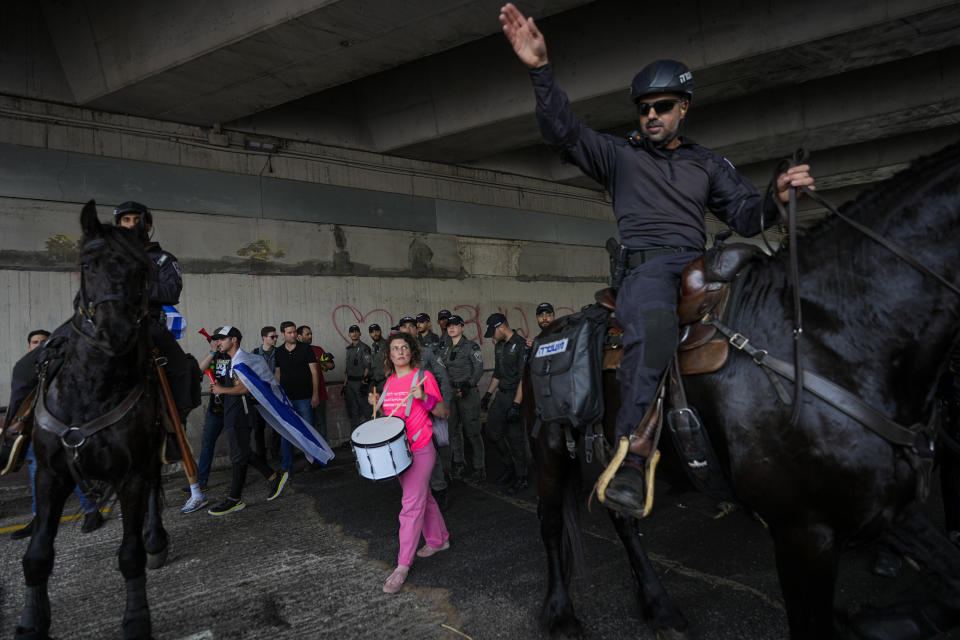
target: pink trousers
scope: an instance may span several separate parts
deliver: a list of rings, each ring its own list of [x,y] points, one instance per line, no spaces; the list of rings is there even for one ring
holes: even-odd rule
[[[421,532],[428,546],[439,548],[448,540],[449,536],[444,520],[429,487],[429,482],[436,458],[436,450],[432,442],[412,452],[413,461],[410,467],[398,477],[403,491],[400,519],[398,564],[408,566],[412,564],[420,540]]]

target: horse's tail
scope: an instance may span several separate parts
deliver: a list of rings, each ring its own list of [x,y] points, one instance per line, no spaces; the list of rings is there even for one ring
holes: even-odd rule
[[[571,575],[580,576],[585,565],[583,536],[580,524],[580,499],[582,484],[582,473],[578,460],[573,460],[569,465],[569,472],[563,475],[562,498],[562,509],[563,531],[561,547],[563,560],[564,579],[569,582]]]

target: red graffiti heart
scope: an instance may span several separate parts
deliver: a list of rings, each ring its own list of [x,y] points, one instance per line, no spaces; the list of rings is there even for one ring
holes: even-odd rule
[[[368,319],[370,324],[375,323],[379,324],[384,335],[389,335],[390,328],[393,324],[392,316],[389,311],[378,307],[363,314],[351,305],[343,304],[336,307],[332,313],[332,323],[336,331],[347,345],[351,342],[347,334],[350,326],[356,324],[360,326],[362,336],[367,336]]]

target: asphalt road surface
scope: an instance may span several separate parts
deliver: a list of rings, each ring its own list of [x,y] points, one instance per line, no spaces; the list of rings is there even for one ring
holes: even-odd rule
[[[276,501],[266,503],[266,485],[252,469],[243,498],[247,509],[218,519],[202,512],[181,516],[183,475],[167,476],[164,521],[172,540],[168,565],[147,575],[154,634],[158,640],[199,640],[229,638],[474,638],[543,638],[536,621],[546,585],[533,486],[512,498],[490,484],[454,484],[445,518],[451,534],[451,550],[415,562],[403,590],[394,596],[381,593],[382,584],[396,563],[400,487],[396,482],[374,483],[358,478],[350,452],[337,448],[338,457],[324,470],[308,471],[301,457],[288,487]],[[742,509],[715,520],[716,507],[709,499],[660,480],[654,514],[641,524],[643,538],[668,591],[690,621],[689,637],[716,640],[786,638],[785,612],[774,572],[772,546],[762,524]],[[50,592],[53,613],[52,636],[67,639],[118,637],[126,593],[115,561],[122,525],[112,516],[100,530],[83,536],[77,517],[61,525]],[[587,639],[653,638],[642,619],[623,551],[602,509],[583,514],[587,566],[572,582],[572,596]],[[11,637],[23,603],[23,582],[20,561],[28,541],[11,541],[8,532],[30,520],[29,490],[23,473],[0,484],[0,637]],[[908,598],[923,587],[924,575],[908,566],[897,581],[870,574],[874,550],[866,546],[845,555],[838,592],[838,608],[850,610],[865,603],[880,604]],[[212,503],[226,495],[230,473],[222,468],[211,477],[210,496]],[[66,516],[76,516],[80,506],[71,498]],[[931,513],[939,509],[934,496]]]

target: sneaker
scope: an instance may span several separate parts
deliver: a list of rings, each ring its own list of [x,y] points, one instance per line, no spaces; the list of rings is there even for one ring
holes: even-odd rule
[[[181,492],[188,495],[192,495],[192,491],[189,485],[181,488]],[[206,493],[208,488],[206,485],[201,485],[199,488],[202,493]]]
[[[82,533],[90,533],[98,529],[103,525],[105,521],[100,511],[92,511],[84,516],[84,521],[81,530]]]
[[[201,494],[200,496],[194,497],[190,497],[181,509],[180,514],[188,514],[199,510],[207,506],[209,502],[205,494]]]
[[[389,594],[396,593],[400,591],[408,575],[409,567],[400,565],[394,570],[385,583],[382,591]]]
[[[528,480],[524,477],[522,477],[517,480],[509,487],[504,491],[508,495],[514,495],[528,487]]]
[[[267,499],[269,501],[276,499],[280,494],[284,488],[289,477],[289,472],[285,471],[281,471],[273,481],[270,481],[270,488],[269,495]]]
[[[215,516],[222,516],[245,509],[245,505],[242,501],[226,498],[222,503],[213,508],[208,510],[208,514]]]
[[[438,548],[431,547],[430,545],[426,544],[416,552],[416,556],[422,558],[430,557],[441,551],[446,550],[450,548],[449,540],[447,540]]]

